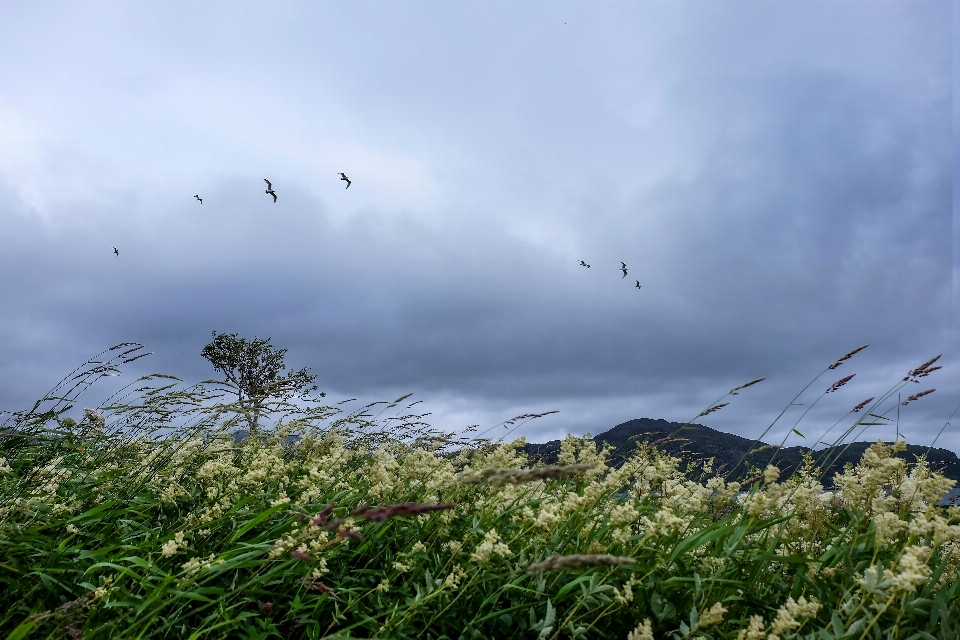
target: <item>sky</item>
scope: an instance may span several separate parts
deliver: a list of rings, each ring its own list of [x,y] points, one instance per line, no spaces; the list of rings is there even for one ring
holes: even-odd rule
[[[519,414],[558,411],[514,430],[532,442],[605,431],[634,417],[690,421],[746,437],[759,437],[785,409],[764,440],[811,446],[832,425],[835,435],[859,417],[851,408],[893,390],[908,372],[941,353],[938,370],[898,393],[937,390],[905,406],[894,396],[874,410],[894,421],[870,428],[861,439],[893,438],[897,428],[912,443],[960,449],[960,342],[953,159],[956,13],[950,1],[803,2],[295,2],[259,3],[6,2],[0,80],[0,410],[26,410],[70,371],[112,344],[132,340],[153,353],[92,387],[77,406],[90,406],[141,375],[160,372],[194,383],[217,375],[200,353],[214,331],[264,338],[287,351],[288,369],[308,367],[329,400],[389,401],[411,392],[436,429],[492,428]],[[843,354],[870,344],[838,368],[819,375]],[[726,392],[757,377],[764,381],[725,398]],[[833,382],[853,374],[846,386],[824,395]],[[265,194],[264,177],[272,182],[278,201]],[[696,418],[721,400],[729,405]]]

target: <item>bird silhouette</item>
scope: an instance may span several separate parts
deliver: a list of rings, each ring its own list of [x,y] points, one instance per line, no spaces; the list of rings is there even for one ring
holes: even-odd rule
[[[113,252],[118,256],[119,254],[118,249],[115,247],[113,247]]]
[[[586,264],[582,259],[580,262],[580,265],[585,267],[590,268],[590,265]]]
[[[341,176],[340,180],[348,182],[346,188],[350,188],[349,187],[351,183],[350,179],[343,173],[338,174]]]
[[[641,286],[638,280],[637,279],[635,287],[639,289]]]
[[[623,274],[622,279],[627,275],[627,268],[624,262],[620,261],[622,266],[620,270],[621,270]]]
[[[273,196],[274,203],[275,202],[277,201],[277,196],[273,189],[272,190],[272,185],[270,181],[266,179],[263,180],[267,183],[267,188],[265,192],[266,193]]]
[[[200,195],[195,195],[194,197],[199,200],[200,203],[202,204],[203,201],[202,200],[199,196]]]

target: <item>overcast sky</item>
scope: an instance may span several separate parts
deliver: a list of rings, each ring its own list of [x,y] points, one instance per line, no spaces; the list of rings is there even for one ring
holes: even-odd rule
[[[879,407],[914,444],[929,444],[960,404],[960,339],[953,274],[958,271],[953,203],[953,11],[949,1],[888,2],[429,2],[269,3],[6,3],[0,45],[0,300],[0,409],[23,410],[82,362],[119,341],[138,341],[154,352],[91,389],[85,407],[140,375],[160,371],[195,383],[215,374],[200,352],[214,330],[273,339],[293,368],[309,367],[329,399],[389,400],[412,392],[438,429],[488,428],[521,413],[560,411],[521,427],[530,442],[604,430],[636,417],[689,421],[756,438],[807,384],[839,357],[864,343],[871,346],[813,383],[764,439],[779,442],[815,400],[788,444],[812,444],[827,427],[853,423],[853,406],[893,389],[908,372],[940,353],[942,369],[901,390],[902,397],[933,387],[937,391],[903,407],[893,398]],[[716,412],[694,419],[733,387],[763,377]],[[960,452],[960,412],[937,443]],[[892,438],[892,427],[874,427],[863,438]],[[857,374],[839,391],[820,397],[834,381]],[[279,199],[263,193],[270,178]]]

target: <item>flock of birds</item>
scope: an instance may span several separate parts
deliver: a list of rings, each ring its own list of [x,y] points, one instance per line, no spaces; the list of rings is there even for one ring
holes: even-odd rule
[[[273,198],[275,204],[277,200],[277,195],[270,181],[265,178],[264,181],[267,186],[265,193]],[[352,182],[343,172],[339,172],[340,180],[345,181],[347,184],[345,188],[349,188]],[[622,279],[626,277],[628,273],[627,265],[621,261],[621,265]],[[590,268],[592,266],[580,259],[580,265],[586,268]],[[204,201],[197,193],[193,197],[198,200],[201,205]],[[120,256],[117,248],[113,246],[113,251],[116,256]],[[637,279],[635,288],[639,289],[642,287]]]
[[[628,273],[627,265],[621,261],[621,266],[620,270],[622,273],[622,279],[626,277]],[[591,265],[584,262],[586,261],[581,260],[580,265],[587,268],[591,268]],[[636,282],[635,288],[641,289],[641,286],[638,279]]]
[[[266,179],[263,179],[267,186],[265,193],[273,197],[274,204],[277,200],[277,195],[270,181]],[[339,172],[340,180],[348,182],[345,188],[349,189],[352,182],[343,172]],[[195,194],[194,198],[198,200],[201,205],[203,201],[199,194]],[[114,245],[113,251],[116,256],[119,256],[119,251]]]

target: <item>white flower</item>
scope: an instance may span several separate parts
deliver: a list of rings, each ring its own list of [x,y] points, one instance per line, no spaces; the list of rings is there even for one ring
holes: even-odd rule
[[[492,529],[485,534],[484,541],[477,547],[470,557],[471,560],[483,563],[488,561],[492,555],[498,555],[504,557],[514,555],[507,545],[500,541],[500,537],[495,529]]]
[[[187,544],[184,540],[184,534],[181,532],[176,532],[174,539],[169,540],[161,546],[161,552],[164,557],[170,557],[176,554],[181,547],[186,548]]]
[[[100,412],[93,409],[88,408],[84,408],[84,412],[87,419],[88,419],[98,427],[102,427],[105,422],[104,416]]]
[[[444,579],[443,585],[451,589],[457,589],[461,581],[466,577],[466,573],[459,564],[456,564],[450,574]]]
[[[613,588],[614,600],[620,604],[625,605],[633,601],[634,597],[632,589],[633,584],[635,584],[635,578],[631,578],[628,582],[624,584],[622,590],[615,587]]]
[[[79,530],[76,526],[71,523],[66,526],[66,528],[67,532],[72,533],[77,533]]]
[[[450,540],[442,544],[442,547],[448,550],[452,554],[456,554],[461,549],[463,545],[463,541],[458,541]]]
[[[777,481],[780,475],[780,471],[777,467],[772,465],[768,465],[765,470],[763,474],[765,483],[770,484]]]
[[[699,622],[699,627],[703,628],[706,627],[715,626],[721,623],[723,618],[723,614],[727,612],[727,610],[721,603],[717,602],[708,610],[700,613]]]
[[[758,615],[753,615],[750,620],[749,627],[742,629],[738,632],[737,640],[762,640],[766,626],[762,617]]]
[[[651,622],[649,619],[645,619],[641,625],[628,634],[627,640],[654,640]]]
[[[807,601],[802,595],[796,602],[791,596],[785,604],[778,609],[777,617],[771,625],[771,634],[779,636],[789,630],[795,630],[802,624],[797,618],[809,618],[815,616],[822,606],[814,599]]]
[[[873,519],[876,533],[876,546],[882,546],[903,531],[908,527],[908,523],[900,519],[897,514],[890,512],[883,512],[875,515]]]
[[[892,585],[905,591],[912,592],[930,577],[931,570],[926,561],[930,549],[926,547],[913,545],[906,548],[900,559],[897,567],[899,571],[892,579]]]

